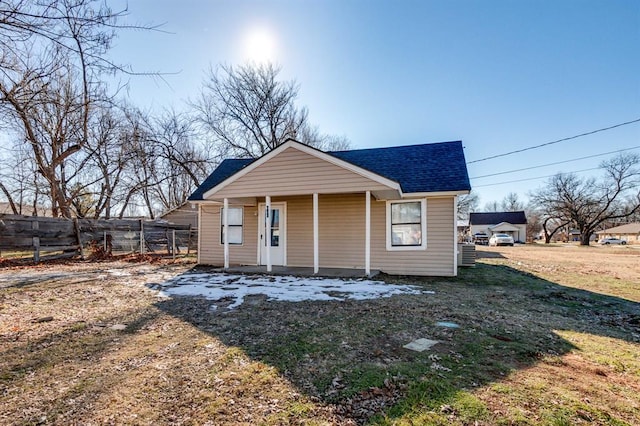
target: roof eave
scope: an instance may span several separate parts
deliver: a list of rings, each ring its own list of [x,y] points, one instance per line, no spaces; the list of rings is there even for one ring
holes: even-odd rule
[[[421,192],[408,192],[403,194],[403,198],[424,197],[435,197],[456,196],[470,194],[470,190],[453,190],[451,191],[443,191]]]

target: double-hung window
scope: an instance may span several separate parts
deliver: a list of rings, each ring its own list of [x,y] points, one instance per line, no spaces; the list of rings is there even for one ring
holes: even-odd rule
[[[413,200],[391,201],[387,201],[387,250],[422,250],[426,248],[426,200]]]
[[[241,245],[243,242],[243,207],[229,207],[228,216],[229,244]],[[224,208],[221,208],[220,212],[221,212],[220,220],[221,226],[220,243],[224,244],[225,239],[224,220]]]

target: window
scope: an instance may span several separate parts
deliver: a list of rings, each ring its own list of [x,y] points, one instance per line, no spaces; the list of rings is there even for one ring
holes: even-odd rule
[[[229,243],[239,245],[243,243],[243,207],[229,207],[228,215]],[[224,245],[224,208],[219,209],[221,213],[220,220],[221,228],[220,243]]]
[[[426,200],[413,200],[409,201],[387,201],[387,250],[422,250],[426,248]]]

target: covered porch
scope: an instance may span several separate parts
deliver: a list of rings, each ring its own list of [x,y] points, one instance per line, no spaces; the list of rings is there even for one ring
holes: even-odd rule
[[[350,192],[326,194],[317,193],[283,196],[264,195],[249,199],[222,198],[220,205],[220,220],[221,234],[231,236],[222,240],[223,270],[239,270],[254,273],[312,275],[336,277],[350,277],[371,276],[379,271],[371,270],[372,230],[372,203],[377,202],[370,190],[358,193]],[[256,232],[255,263],[234,254],[237,244],[243,240],[250,249],[252,237]],[[234,237],[234,227],[238,227],[240,223],[245,223],[243,231],[247,235]],[[350,267],[339,267],[343,262],[348,263]],[[256,220],[252,227],[249,222]],[[238,206],[244,206],[239,211]]]

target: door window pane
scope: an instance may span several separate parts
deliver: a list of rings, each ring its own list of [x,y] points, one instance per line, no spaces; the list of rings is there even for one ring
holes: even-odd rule
[[[280,209],[273,209],[271,217],[271,247],[279,247],[279,235],[280,237],[279,225]]]
[[[278,247],[279,245],[279,236],[280,231],[277,229],[273,230],[272,229],[271,240],[271,246],[274,247]]]

